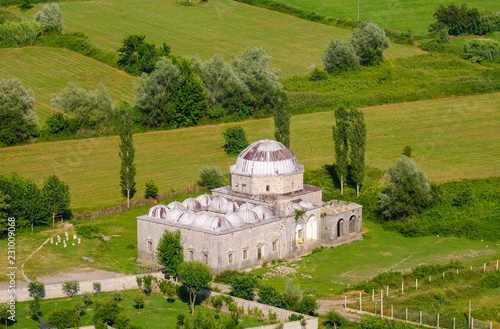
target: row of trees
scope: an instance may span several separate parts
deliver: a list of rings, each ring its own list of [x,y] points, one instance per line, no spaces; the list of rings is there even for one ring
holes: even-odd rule
[[[480,12],[477,8],[467,8],[466,3],[459,6],[453,4],[448,5],[440,5],[433,15],[437,21],[430,25],[429,30],[431,34],[443,29],[450,35],[472,34],[477,35],[483,35],[491,32],[500,30],[500,14],[489,11],[484,11]]]
[[[46,178],[41,189],[31,180],[26,179],[17,174],[13,174],[9,176],[0,175],[0,234],[6,231],[7,227],[7,217],[16,217],[16,227],[21,228],[31,227],[32,231],[35,226],[43,226],[52,224],[54,227],[56,217],[69,218],[71,214],[70,204],[71,198],[68,185],[62,181],[55,175],[51,175]]]
[[[358,108],[348,109],[341,107],[335,111],[335,119],[336,123],[332,126],[335,154],[335,168],[340,182],[341,194],[343,194],[344,184],[349,173],[356,184],[356,191],[358,197],[360,192],[360,186],[364,180],[365,172],[366,127],[364,120],[364,113]]]

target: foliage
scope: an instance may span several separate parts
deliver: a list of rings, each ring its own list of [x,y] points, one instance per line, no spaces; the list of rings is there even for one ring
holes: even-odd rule
[[[108,299],[101,301],[96,301],[95,305],[95,309],[93,318],[94,322],[101,321],[106,324],[112,326],[115,322],[118,315],[121,311],[121,307],[119,306],[117,301],[113,299]]]
[[[259,301],[260,302],[264,304],[281,308],[284,304],[283,297],[279,290],[277,290],[274,286],[267,284],[261,284],[260,287],[259,292],[258,294],[260,298]]]
[[[206,189],[211,189],[219,187],[224,186],[226,182],[226,179],[222,171],[219,167],[215,166],[205,166],[200,169],[199,174],[199,180],[197,183],[197,185]]]
[[[332,328],[339,327],[348,323],[348,320],[337,312],[332,310],[329,310],[325,315],[325,320],[323,324],[328,325]]]
[[[257,279],[254,275],[250,274],[241,274],[234,277],[231,283],[231,288],[230,295],[241,298],[249,300],[253,300],[254,296],[254,290],[258,284]]]
[[[385,28],[384,31],[386,35],[390,40],[390,41],[394,43],[399,44],[413,45],[415,41],[415,37],[412,30],[410,29],[409,29],[405,32],[400,32],[390,29]]]
[[[492,271],[487,274],[482,280],[482,286],[490,288],[496,289],[500,288],[500,271],[496,270],[497,271]]]
[[[414,327],[413,325],[398,321],[394,320],[385,319],[376,317],[367,317],[362,320],[359,327],[361,329],[413,329]]]
[[[359,190],[360,186],[363,182],[365,174],[365,165],[366,133],[366,125],[364,121],[364,115],[362,110],[354,108],[349,111],[349,120],[350,122],[348,130],[349,150],[350,173],[352,178],[356,185],[357,196],[359,196]]]
[[[355,69],[359,65],[359,61],[352,45],[345,42],[336,40],[332,40],[325,50],[322,56],[322,60],[326,71],[329,73],[337,74]]]
[[[349,136],[349,128],[348,113],[346,109],[342,107],[335,110],[335,119],[336,123],[332,128],[334,144],[335,156],[335,167],[341,187],[341,194],[343,194],[343,185],[346,180],[348,172]]]
[[[285,288],[283,294],[283,303],[285,308],[291,310],[295,310],[303,297],[303,292],[299,285],[294,284],[291,279],[287,279],[286,283],[285,284]]]
[[[48,33],[53,32],[59,33],[62,31],[63,25],[62,27],[63,22],[60,8],[58,4],[54,3],[44,5],[42,9],[35,14],[34,19],[35,21],[40,23],[41,26],[44,33]]]
[[[0,25],[0,47],[17,47],[34,45],[40,36],[40,31],[41,27],[39,23],[34,21],[22,21],[20,22],[8,22]]]
[[[412,149],[411,146],[408,145],[404,147],[402,154],[403,155],[409,158],[410,158],[412,153]]]
[[[324,71],[315,67],[310,73],[309,79],[310,81],[314,81],[327,80],[328,78],[328,74]]]
[[[122,293],[120,291],[116,290],[115,289],[112,293],[112,299],[116,302],[118,302],[122,300]]]
[[[500,43],[496,41],[492,40],[471,40],[464,45],[464,54],[465,58],[473,62],[479,63],[485,61],[495,62],[500,60]]]
[[[31,281],[30,283],[29,281],[28,288],[29,296],[32,298],[44,298],[45,296],[45,285],[41,282],[35,281]]]
[[[0,235],[7,231],[7,230],[9,226],[8,221],[8,210],[9,206],[8,201],[10,200],[10,196],[5,194],[0,188]]]
[[[0,321],[4,322],[6,328],[8,328],[8,323],[10,315],[11,316],[9,312],[9,307],[7,304],[3,303],[1,303],[0,306]]]
[[[169,275],[176,276],[178,275],[179,267],[183,261],[184,255],[181,239],[181,235],[179,230],[172,232],[165,230],[157,245],[157,260],[159,264],[165,268],[165,272]]]
[[[194,316],[195,312],[195,306],[196,298],[203,288],[207,288],[212,278],[211,270],[206,264],[199,262],[196,261],[192,262],[185,262],[181,263],[178,270],[179,278],[180,282],[186,287],[189,293],[190,306],[191,312]]]
[[[493,31],[497,28],[494,14],[490,12],[481,13],[475,8],[468,9],[465,3],[459,7],[454,4],[447,5],[449,6],[440,5],[433,15],[436,19],[437,23],[447,26],[449,35],[471,34],[482,35]]]
[[[236,126],[232,127],[228,127],[222,134],[225,140],[225,144],[222,146],[227,154],[238,154],[246,148],[249,144],[247,140],[246,135],[244,129],[240,126]]]
[[[169,280],[161,279],[158,283],[159,288],[161,292],[162,292],[164,296],[167,296],[167,300],[171,302],[172,301],[173,301],[176,294],[177,294],[178,286],[173,283],[173,282]]]
[[[299,302],[294,310],[297,312],[304,314],[315,316],[316,315],[316,311],[319,307],[319,305],[316,300],[317,299],[312,296],[306,295]]]
[[[30,138],[35,135],[37,122],[34,107],[35,97],[33,91],[25,88],[20,79],[5,79],[0,81],[0,144],[8,145],[12,145],[25,142]]]
[[[144,296],[140,294],[134,298],[134,307],[140,310],[145,307],[144,306],[145,303]]]
[[[97,87],[94,91],[88,91],[71,82],[60,92],[60,93],[52,95],[51,104],[52,107],[62,109],[66,114],[75,119],[79,126],[88,129],[96,129],[107,125],[113,114],[114,109],[111,97],[102,83],[99,83]]]
[[[76,296],[80,289],[80,285],[78,281],[72,280],[74,281],[65,281],[62,285],[62,289],[64,294],[71,298],[71,297]]]
[[[384,30],[380,29],[375,23],[366,23],[354,29],[349,41],[353,48],[359,60],[360,65],[365,66],[379,65],[383,60],[383,51],[388,48],[389,48],[390,42],[386,36]]]
[[[274,135],[275,139],[286,147],[290,147],[290,128],[291,114],[289,105],[286,93],[280,93],[282,97],[277,98],[274,107],[274,129],[275,127]]]
[[[97,282],[93,282],[93,290],[95,294],[96,292],[96,294],[101,292],[102,287],[101,283],[96,281]]]
[[[223,283],[229,285],[231,285],[232,280],[237,276],[239,276],[241,273],[239,271],[233,270],[225,270],[221,272],[214,277],[214,282]]]
[[[71,119],[65,116],[61,112],[57,112],[47,118],[46,123],[46,128],[49,133],[53,135],[66,136],[74,136],[80,127],[78,123],[75,119]]]
[[[143,286],[143,292],[148,296],[150,295],[153,289],[153,287],[154,277],[151,275],[149,274],[142,277]]]
[[[66,219],[70,213],[71,214],[70,206],[71,198],[68,184],[62,181],[55,175],[50,175],[45,179],[44,184],[42,190],[43,197],[48,211],[52,214],[52,223],[55,227],[55,217],[58,215],[66,215]]]
[[[163,43],[163,47],[156,49],[154,44],[145,42],[146,35],[130,35],[122,41],[123,45],[118,51],[120,55],[118,62],[119,67],[124,69],[127,72],[134,75],[139,75],[142,73],[151,73],[157,60],[163,56],[168,57],[170,52],[170,47]]]
[[[35,296],[33,300],[29,302],[29,311],[31,315],[31,318],[37,321],[40,321],[42,312],[41,314],[40,298],[37,296]]]
[[[93,297],[92,293],[88,292],[83,292],[81,296],[83,303],[87,306],[91,305],[93,302]]]
[[[128,104],[124,103],[120,108],[118,112],[120,117],[119,130],[120,141],[119,150],[120,148],[119,155],[121,160],[120,177],[121,194],[127,199],[127,207],[130,207],[130,199],[134,197],[136,191],[135,186],[135,180],[136,168],[134,163],[135,153],[135,148],[133,142],[133,125],[134,125],[132,112]]]
[[[75,310],[70,308],[58,308],[51,313],[48,318],[48,322],[53,325],[57,326],[58,329],[64,329],[68,328],[79,327],[80,323],[80,314],[75,312]]]
[[[387,171],[384,177],[386,189],[384,193],[379,193],[379,202],[382,213],[386,218],[395,219],[410,216],[421,212],[432,203],[432,198],[431,188],[426,176],[420,168],[411,160],[405,156],[403,156],[397,160],[394,166],[390,167]]]
[[[156,199],[158,196],[158,188],[154,181],[151,179],[145,182],[145,191],[144,198],[147,199]]]

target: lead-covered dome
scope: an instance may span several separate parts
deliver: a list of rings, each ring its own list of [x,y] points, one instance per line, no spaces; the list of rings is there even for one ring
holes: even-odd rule
[[[301,165],[299,165],[295,156],[286,146],[276,141],[265,139],[253,143],[240,153],[238,157],[235,165],[231,166],[231,173],[233,174],[257,176],[272,176],[292,174],[303,170]]]

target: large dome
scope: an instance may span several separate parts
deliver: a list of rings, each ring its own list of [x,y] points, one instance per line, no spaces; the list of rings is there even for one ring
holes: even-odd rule
[[[286,147],[282,144],[276,141],[266,139],[255,142],[242,151],[238,157],[235,165],[231,166],[231,173],[243,175],[262,176],[273,176],[290,174],[302,171],[302,166],[298,164],[297,160],[293,153]]]

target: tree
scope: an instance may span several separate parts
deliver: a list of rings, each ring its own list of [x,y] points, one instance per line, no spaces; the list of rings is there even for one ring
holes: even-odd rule
[[[319,307],[319,305],[314,297],[306,295],[300,301],[297,305],[295,309],[295,311],[296,311],[300,313],[314,316],[316,312],[316,311]]]
[[[348,155],[349,147],[348,138],[349,130],[348,113],[346,109],[340,106],[335,112],[335,116],[336,124],[332,127],[335,150],[335,168],[340,182],[341,188],[341,194],[343,194],[343,188],[348,172]]]
[[[199,180],[196,185],[206,189],[211,189],[219,187],[224,186],[226,182],[225,176],[220,168],[216,166],[205,166],[200,169],[199,174]]]
[[[10,196],[5,194],[1,189],[0,191],[0,234],[2,234],[7,231],[8,227],[8,213],[9,205],[8,201],[10,200]]]
[[[143,292],[148,296],[150,295],[153,289],[154,276],[153,278],[153,276],[149,274],[142,277],[142,280],[144,285]]]
[[[36,129],[37,121],[34,108],[35,97],[33,91],[25,88],[20,79],[5,79],[0,81],[0,143],[6,145],[13,145],[27,141],[32,137],[36,135]]]
[[[258,294],[260,299],[259,301],[264,304],[281,308],[283,307],[283,297],[279,290],[278,290],[273,286],[268,284],[264,284],[260,286],[259,292]]]
[[[283,304],[285,308],[291,310],[295,310],[303,296],[303,292],[299,286],[293,283],[291,279],[287,279],[283,295]]]
[[[178,230],[171,232],[166,229],[158,243],[157,250],[157,260],[159,264],[165,268],[165,270],[169,275],[176,276],[178,275],[179,267],[182,262],[184,258],[184,254],[182,244],[180,231]]]
[[[359,61],[353,48],[352,45],[345,42],[336,40],[332,40],[325,50],[322,56],[322,59],[325,69],[328,73],[332,73],[337,74],[354,69],[359,66]]]
[[[151,198],[156,200],[156,199],[158,196],[158,188],[157,186],[152,179],[150,180],[148,180],[145,184],[145,191],[144,198],[147,199],[151,199]]]
[[[360,26],[355,28],[349,40],[359,60],[360,65],[365,66],[379,65],[383,60],[383,51],[389,47],[390,43],[389,39],[386,36],[384,30],[379,28],[375,23],[365,23]]]
[[[37,321],[40,321],[41,319],[40,300],[41,298],[37,296],[35,296],[33,300],[29,303],[29,311],[31,315],[31,318]]]
[[[325,315],[325,319],[324,323],[325,325],[329,325],[333,328],[335,328],[343,325],[347,323],[347,319],[342,316],[337,312],[332,310],[329,310]]]
[[[366,126],[364,120],[364,113],[359,109],[355,108],[350,110],[349,115],[349,119],[350,123],[349,128],[349,134],[348,139],[349,139],[351,175],[353,180],[356,184],[356,193],[359,198],[360,186],[364,180],[365,170],[365,159],[366,137]]]
[[[3,303],[1,303],[0,306],[0,321],[3,321],[5,324],[5,328],[7,329],[8,327],[8,323],[10,315],[9,311],[9,307],[7,304]]]
[[[255,276],[251,274],[241,274],[234,277],[231,284],[231,288],[230,295],[241,298],[249,300],[253,300],[254,294],[254,290],[256,287],[258,282]]]
[[[225,140],[225,144],[222,146],[227,154],[238,154],[246,148],[249,144],[246,137],[245,130],[240,126],[236,126],[232,127],[228,127],[222,134]]]
[[[80,285],[78,281],[65,281],[62,285],[62,289],[64,294],[65,294],[70,298],[74,296],[78,293],[80,289]]]
[[[112,299],[107,299],[100,301],[96,301],[95,306],[94,315],[93,319],[95,323],[101,321],[106,324],[112,326],[121,310],[120,306],[116,300]]]
[[[100,282],[96,281],[97,282],[93,282],[93,290],[95,294],[96,292],[96,294],[101,292],[102,286]]]
[[[41,282],[36,281],[32,281],[28,284],[28,288],[29,296],[32,298],[44,298],[45,296],[45,287],[43,283]]]
[[[180,281],[187,289],[189,293],[190,307],[192,315],[196,314],[195,313],[195,304],[197,295],[205,288],[208,288],[210,282],[212,278],[211,270],[206,264],[196,261],[190,262],[183,262],[179,267],[178,273]]]
[[[134,75],[139,75],[143,72],[146,73],[150,73],[154,70],[155,64],[159,57],[163,56],[168,57],[171,48],[164,43],[162,47],[157,49],[154,44],[145,42],[146,35],[130,35],[122,41],[123,45],[118,51],[119,55],[118,65],[127,72]]]
[[[125,102],[119,110],[120,116],[120,124],[119,128],[120,144],[119,146],[120,150],[119,155],[121,160],[120,179],[120,183],[122,194],[127,200],[127,208],[130,208],[130,199],[134,197],[136,191],[135,186],[135,178],[136,170],[134,162],[135,152],[133,141],[133,119],[132,112],[127,104]]]
[[[432,196],[431,187],[423,171],[411,160],[407,156],[403,156],[397,160],[395,164],[388,169],[384,177],[386,190],[378,195],[380,208],[384,216],[391,219],[406,217],[419,213],[431,204],[432,200]]]
[[[53,228],[55,225],[55,216],[60,215],[70,212],[70,206],[71,198],[68,185],[62,181],[55,175],[49,175],[45,180],[42,192],[47,208],[50,212],[52,216],[52,222]]]
[[[39,11],[34,15],[34,20],[40,23],[42,27],[44,33],[55,32],[60,33],[62,30],[62,24],[63,22],[60,8],[58,4],[54,3],[51,3],[46,5]]]
[[[144,308],[145,301],[144,300],[144,296],[140,294],[134,298],[134,308],[139,309],[139,311],[143,308]]]
[[[111,97],[102,83],[99,83],[97,87],[94,91],[88,91],[71,82],[59,93],[52,95],[51,104],[52,107],[61,109],[76,121],[79,126],[88,129],[95,129],[108,123],[114,113],[114,109]]]
[[[452,35],[469,34],[483,35],[493,31],[496,29],[495,22],[496,18],[494,13],[488,11],[481,13],[475,8],[467,8],[466,4],[462,4],[460,7],[454,4],[447,5],[449,6],[440,5],[433,15],[436,19],[436,23],[442,26],[446,26],[448,34]]]
[[[171,281],[163,279],[160,279],[159,283],[158,284],[160,290],[167,299],[169,302],[173,301],[175,296],[177,292],[177,285],[176,285]]]
[[[290,147],[290,125],[291,115],[287,97],[286,94],[280,91],[281,96],[274,106],[274,122],[275,130],[274,135],[276,140],[286,146],[286,147]]]
[[[175,96],[183,84],[185,79],[178,67],[173,63],[171,59],[166,58],[162,58],[155,64],[155,68],[152,73],[147,76],[142,77],[138,86],[135,102],[140,114],[140,119],[143,124],[149,127],[168,127],[175,116]]]

